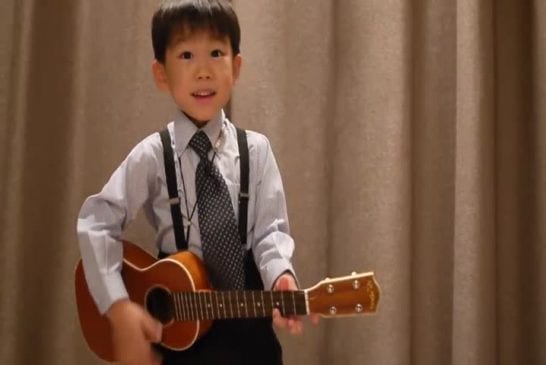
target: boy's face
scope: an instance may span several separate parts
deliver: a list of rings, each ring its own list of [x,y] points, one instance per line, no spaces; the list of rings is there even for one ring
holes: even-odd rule
[[[239,75],[241,64],[241,58],[240,54],[234,57],[228,37],[222,38],[213,37],[208,31],[200,31],[189,34],[182,32],[173,39],[166,52],[165,63],[162,64],[156,60],[153,65],[153,71],[156,84],[161,90],[170,93],[178,107],[198,126],[202,126],[215,116],[228,103],[233,86]]]

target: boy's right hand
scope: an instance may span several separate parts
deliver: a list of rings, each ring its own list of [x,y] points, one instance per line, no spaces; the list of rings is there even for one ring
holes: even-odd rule
[[[149,314],[139,305],[127,299],[115,302],[109,309],[106,314],[111,326],[113,344],[116,357],[120,364],[125,365],[161,365],[161,356],[153,349],[152,344],[160,342],[162,333],[162,326],[160,322],[155,319]]]

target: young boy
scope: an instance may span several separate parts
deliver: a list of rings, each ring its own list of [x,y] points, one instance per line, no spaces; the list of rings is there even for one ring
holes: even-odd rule
[[[183,224],[183,236],[189,250],[202,258],[217,282],[222,283],[222,262],[207,257],[205,243],[218,227],[213,223],[203,228],[207,218],[204,213],[209,196],[198,189],[202,176],[218,172],[229,193],[232,211],[236,216],[240,189],[240,160],[236,129],[223,112],[239,74],[242,60],[239,49],[240,32],[237,18],[228,0],[172,0],[162,2],[152,19],[152,36],[155,59],[152,69],[157,87],[171,96],[180,112],[167,126],[174,150],[175,172]],[[156,243],[160,253],[173,254],[177,249],[160,136],[156,132],[137,144],[113,174],[100,193],[89,197],[82,206],[77,225],[81,253],[89,289],[99,309],[110,321],[117,359],[123,364],[223,364],[282,364],[282,356],[280,347],[269,320],[217,320],[210,331],[186,351],[175,352],[153,344],[161,341],[162,326],[146,310],[130,300],[120,274],[122,255],[121,235],[124,228],[142,208],[157,233]],[[291,259],[295,244],[289,234],[285,199],[280,175],[268,141],[263,135],[247,131],[249,161],[249,188],[247,238],[246,251],[254,261],[265,290],[297,290]],[[287,327],[294,335],[302,332],[302,323],[297,317],[283,318],[276,309],[272,320],[278,327]],[[204,155],[197,152],[196,144],[214,146]],[[249,288],[249,270],[245,267],[244,288]],[[201,159],[206,166],[206,172],[199,172]]]

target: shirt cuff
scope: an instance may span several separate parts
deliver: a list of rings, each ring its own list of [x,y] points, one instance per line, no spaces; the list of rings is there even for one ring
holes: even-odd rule
[[[94,299],[100,314],[104,315],[110,308],[112,304],[120,300],[129,298],[129,296],[121,276],[119,272],[116,272],[106,275],[101,278],[102,279],[103,287],[99,290],[95,290],[95,293],[100,292]]]
[[[291,263],[287,260],[279,258],[271,260],[260,270],[265,290],[272,290],[275,282],[278,278],[280,276],[286,272],[290,273],[294,278],[299,289],[299,283],[296,275]]]

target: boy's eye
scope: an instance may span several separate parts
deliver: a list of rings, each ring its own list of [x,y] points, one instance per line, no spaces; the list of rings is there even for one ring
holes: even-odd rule
[[[192,57],[192,53],[187,51],[183,52],[182,52],[179,57],[182,59],[191,59]]]
[[[216,49],[211,52],[211,56],[217,58],[215,57],[220,57],[224,55],[224,53],[220,50]]]

